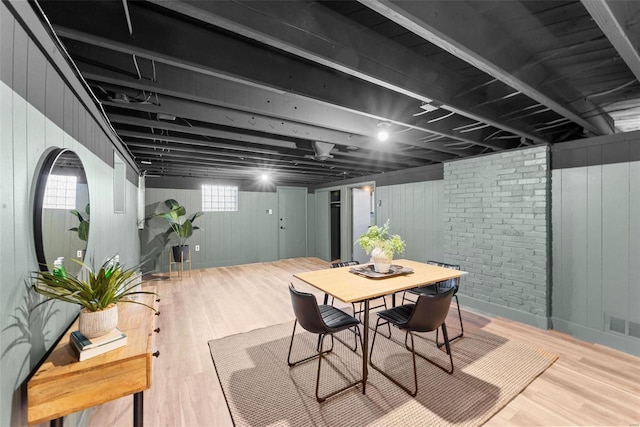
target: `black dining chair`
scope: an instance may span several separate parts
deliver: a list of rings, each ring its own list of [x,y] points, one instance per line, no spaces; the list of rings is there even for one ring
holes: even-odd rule
[[[289,368],[318,357],[318,365],[316,383],[316,398],[318,402],[322,402],[331,397],[364,381],[361,379],[327,395],[321,397],[319,394],[320,376],[322,360],[325,355],[332,352],[334,344],[334,334],[347,329],[354,328],[356,344],[353,349],[337,337],[335,338],[352,351],[357,352],[357,340],[361,338],[358,319],[331,305],[318,305],[316,298],[313,294],[297,291],[291,283],[289,288],[295,319],[287,360]],[[315,354],[306,358],[293,362],[291,360],[291,355],[296,328],[298,323],[307,331],[318,335],[318,341]],[[331,335],[331,348],[323,350],[324,337]]]
[[[453,361],[445,323],[454,290],[450,288],[448,291],[432,295],[421,294],[415,303],[408,304],[377,312],[378,317],[370,351],[370,365],[412,396],[416,396],[418,389],[416,359],[416,355],[452,375],[454,368]],[[412,353],[414,378],[415,387],[413,391],[396,380],[373,363],[373,352],[379,325],[387,323],[405,331],[405,347]],[[450,368],[441,365],[421,354],[415,351],[414,338],[414,332],[429,332],[442,329],[446,351],[450,360]],[[407,343],[407,336],[411,336],[411,348]]]
[[[407,294],[412,294],[418,296],[422,294],[433,295],[437,293],[446,292],[453,288],[453,295],[456,301],[460,327],[460,333],[453,337],[449,338],[449,343],[459,338],[463,337],[464,333],[462,318],[457,293],[459,289],[460,278],[458,277],[429,285],[410,289],[403,293],[402,305],[407,300],[411,302],[416,302],[409,299]],[[460,266],[436,261],[428,261],[425,263],[455,270],[460,270]],[[438,342],[438,334],[436,331],[436,342],[439,348],[445,344]]]
[[[358,302],[358,308],[356,308],[356,303],[352,303],[353,315],[362,321],[362,314],[364,311],[364,302]],[[345,262],[336,262],[331,264],[329,268],[336,268],[348,266],[352,266],[359,265],[359,261],[347,261]],[[386,298],[383,296],[375,299],[381,299],[382,302],[377,305],[371,306],[371,304],[369,308],[370,310],[384,307],[386,310],[388,307],[386,302]],[[391,330],[389,326],[389,334],[387,338],[391,338]],[[334,298],[332,298],[331,302],[332,306],[334,302]]]
[[[336,268],[348,266],[352,266],[359,265],[359,261],[347,261],[345,262],[336,262],[331,264],[330,268]],[[358,308],[356,308],[356,303],[352,303],[353,313],[354,311],[354,316],[361,320],[362,315],[363,311],[363,303],[358,301]],[[372,309],[384,307],[386,310],[387,306],[385,297],[379,297],[382,301],[381,303],[375,306],[370,306],[370,310]],[[331,303],[332,305],[334,301],[333,297]]]

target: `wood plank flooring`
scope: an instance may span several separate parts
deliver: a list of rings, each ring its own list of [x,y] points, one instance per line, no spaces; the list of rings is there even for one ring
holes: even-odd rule
[[[289,321],[294,319],[287,287],[289,282],[320,297],[321,293],[293,278],[292,273],[328,267],[328,263],[316,258],[297,258],[275,262],[197,270],[189,278],[155,281],[161,299],[158,325],[161,329],[156,342],[161,356],[155,360],[152,388],[144,393],[144,426],[224,427],[233,425],[213,367],[207,344],[209,340]],[[640,426],[640,359],[605,347],[580,341],[555,331],[545,331],[501,318],[491,318],[463,311],[465,327],[481,326],[494,333],[510,338],[522,340],[559,355],[559,360],[488,422],[489,426],[521,425],[525,426],[605,425]],[[132,400],[130,396],[97,407],[90,420],[91,427],[132,425]],[[452,309],[450,324],[455,324],[456,311]]]

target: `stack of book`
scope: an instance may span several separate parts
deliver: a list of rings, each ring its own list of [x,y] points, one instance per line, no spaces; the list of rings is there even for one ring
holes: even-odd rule
[[[123,332],[116,328],[113,331],[105,335],[91,339],[87,338],[78,331],[73,331],[70,336],[70,344],[75,353],[78,355],[79,361],[83,361],[96,356],[121,347],[127,344],[127,337]]]

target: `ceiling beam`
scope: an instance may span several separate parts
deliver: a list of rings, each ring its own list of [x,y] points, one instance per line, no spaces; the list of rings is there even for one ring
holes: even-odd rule
[[[276,151],[282,154],[295,156],[314,153],[311,149],[305,150],[297,147],[295,143],[252,135],[200,127],[180,125],[171,122],[159,121],[111,113],[109,117],[111,122],[119,133],[124,130],[120,125],[124,125],[175,132],[183,135],[187,134],[203,136],[214,139],[202,142],[212,147],[249,151],[258,153],[262,152],[273,154],[275,150],[268,148],[273,146],[283,148]],[[352,157],[359,161],[382,162],[399,167],[416,167],[421,165],[425,162],[418,162],[415,157],[404,155],[400,152],[388,153],[378,153],[367,150],[349,150],[336,152],[343,157]],[[297,149],[298,154],[285,154],[291,152]],[[236,144],[228,143],[235,140]],[[246,144],[255,144],[250,146]]]
[[[503,43],[504,39],[511,36],[493,22],[488,20],[467,1],[430,2],[426,8],[422,2],[391,0],[358,0],[363,4],[434,44],[505,83],[525,95],[535,100],[597,135],[615,133],[615,128],[608,115],[578,93],[565,81],[541,89],[540,85],[547,79],[555,77],[554,72],[543,64],[530,62],[531,54],[518,43]],[[517,2],[505,2],[505,6],[518,7]],[[562,99],[576,99],[570,106]],[[593,116],[593,110],[603,113]],[[527,16],[529,12],[523,12],[521,16]],[[592,117],[586,118],[588,112]]]
[[[495,150],[501,150],[508,147],[486,141],[482,132],[467,134],[451,130],[469,123],[468,118],[457,115],[435,125],[422,118],[412,121],[413,114],[422,111],[415,102],[402,95],[380,94],[380,90],[370,85],[365,88],[360,81],[350,81],[348,87],[343,87],[344,81],[330,85],[341,90],[325,92],[323,100],[288,92],[279,92],[218,77],[209,74],[158,62],[147,64],[148,60],[138,56],[137,62],[143,78],[139,79],[135,72],[131,55],[76,41],[67,47],[86,79],[97,82],[153,92],[235,109],[239,109],[278,118],[295,118],[301,122],[357,134],[373,136],[380,120],[390,121],[405,131],[391,135],[392,141],[422,147],[417,141],[425,136],[438,135]],[[444,148],[432,147],[437,151],[458,155]],[[394,112],[390,119],[388,105],[392,105]],[[369,95],[350,96],[356,92]],[[63,30],[62,34],[69,34],[70,30]]]
[[[636,1],[589,0],[581,0],[582,3],[623,59],[638,80],[640,81],[640,2]]]
[[[240,82],[272,91],[294,93],[310,98],[330,100],[331,104],[345,106],[361,113],[385,118],[393,122],[406,123],[406,118],[420,111],[420,102],[381,87],[300,61],[285,55],[244,42],[131,4],[130,11],[134,25],[134,37],[108,23],[109,19],[118,19],[121,10],[112,3],[100,2],[100,9],[85,2],[70,2],[68,6],[84,16],[82,20],[75,19],[62,7],[54,7],[52,3],[47,9],[58,35],[65,38],[120,52],[135,55],[200,73]],[[441,135],[486,147],[490,144],[483,140],[487,133],[480,131],[472,133],[451,132],[451,128],[470,123],[468,118],[456,116],[446,119],[454,124],[448,127],[448,132],[438,131]],[[528,133],[517,132],[535,142],[544,142],[539,136]],[[216,55],[203,50],[202,46],[215,46]],[[485,117],[471,115],[474,120],[493,122]],[[497,117],[495,123],[497,127],[509,130]],[[461,82],[455,82],[449,90],[460,88]],[[443,70],[440,77],[445,78],[451,72]],[[172,28],[172,32],[158,31],[159,28]],[[420,60],[420,56],[414,55],[413,59]],[[416,65],[406,65],[410,69]],[[465,120],[465,124],[455,122]]]
[[[423,102],[434,100],[446,109],[519,135],[538,143],[547,141],[532,128],[519,122],[504,122],[492,110],[479,105],[470,97],[456,99],[453,95],[466,83],[440,64],[403,47],[372,31],[355,24],[343,16],[314,2],[213,1],[207,2],[189,0],[168,2],[161,0],[150,0],[158,5],[233,32],[295,55]]]

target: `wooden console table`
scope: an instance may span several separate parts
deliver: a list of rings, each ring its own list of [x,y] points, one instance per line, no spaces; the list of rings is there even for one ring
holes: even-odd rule
[[[27,412],[29,425],[51,421],[51,426],[62,426],[63,416],[114,400],[129,395],[134,394],[134,426],[143,426],[143,391],[151,387],[153,357],[160,354],[154,351],[154,338],[156,330],[156,314],[148,308],[138,304],[120,302],[119,306],[119,319],[118,328],[127,335],[127,345],[101,355],[79,362],[69,343],[69,334],[78,328],[78,321],[74,322],[28,382],[27,391]],[[137,300],[157,309],[159,299],[154,295],[139,295]],[[144,287],[145,291],[155,292],[156,287]]]

